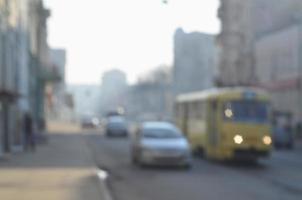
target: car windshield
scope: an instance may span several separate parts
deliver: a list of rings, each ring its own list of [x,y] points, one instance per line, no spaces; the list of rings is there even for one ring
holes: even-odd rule
[[[249,122],[264,123],[268,122],[268,104],[264,102],[254,101],[230,101],[232,102],[227,102],[224,107],[224,119],[228,121],[245,122]]]
[[[181,138],[182,136],[182,135],[179,130],[175,129],[171,129],[155,128],[148,128],[143,130],[143,137],[148,138]]]
[[[113,127],[125,127],[126,125],[126,123],[124,122],[120,122],[114,121],[116,122],[110,122],[109,121],[108,126]]]

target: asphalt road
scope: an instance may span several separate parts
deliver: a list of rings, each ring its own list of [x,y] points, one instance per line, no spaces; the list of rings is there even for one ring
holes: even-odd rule
[[[302,152],[296,151],[275,151],[270,159],[260,161],[256,164],[246,163],[221,163],[209,161],[199,158],[194,158],[192,170],[185,170],[177,168],[147,168],[142,169],[131,164],[130,157],[130,144],[129,139],[123,138],[107,138],[96,132],[94,133],[86,133],[88,144],[90,146],[96,162],[99,167],[109,172],[109,186],[115,200],[212,200],[221,199],[226,200],[230,199],[259,200],[302,200]]]

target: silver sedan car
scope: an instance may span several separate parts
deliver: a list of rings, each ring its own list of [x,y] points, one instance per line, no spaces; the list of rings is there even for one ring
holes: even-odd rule
[[[145,122],[136,132],[133,139],[132,144],[132,160],[134,164],[143,165],[171,165],[182,166],[188,168],[191,166],[191,153],[189,145],[187,140],[179,130],[173,125],[169,123],[163,122]]]

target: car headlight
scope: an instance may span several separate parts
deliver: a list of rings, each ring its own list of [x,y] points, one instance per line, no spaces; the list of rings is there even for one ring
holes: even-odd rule
[[[240,135],[235,135],[233,139],[236,144],[240,144],[243,143],[244,140],[242,136]]]
[[[264,144],[267,145],[271,145],[272,141],[272,140],[270,136],[264,136],[262,139]]]

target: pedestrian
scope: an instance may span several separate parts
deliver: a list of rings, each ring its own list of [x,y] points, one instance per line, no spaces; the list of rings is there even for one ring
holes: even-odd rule
[[[24,117],[24,121],[25,137],[25,149],[28,150],[35,151],[35,145],[36,147],[35,140],[33,129],[33,121],[31,115],[28,113],[26,113]]]

